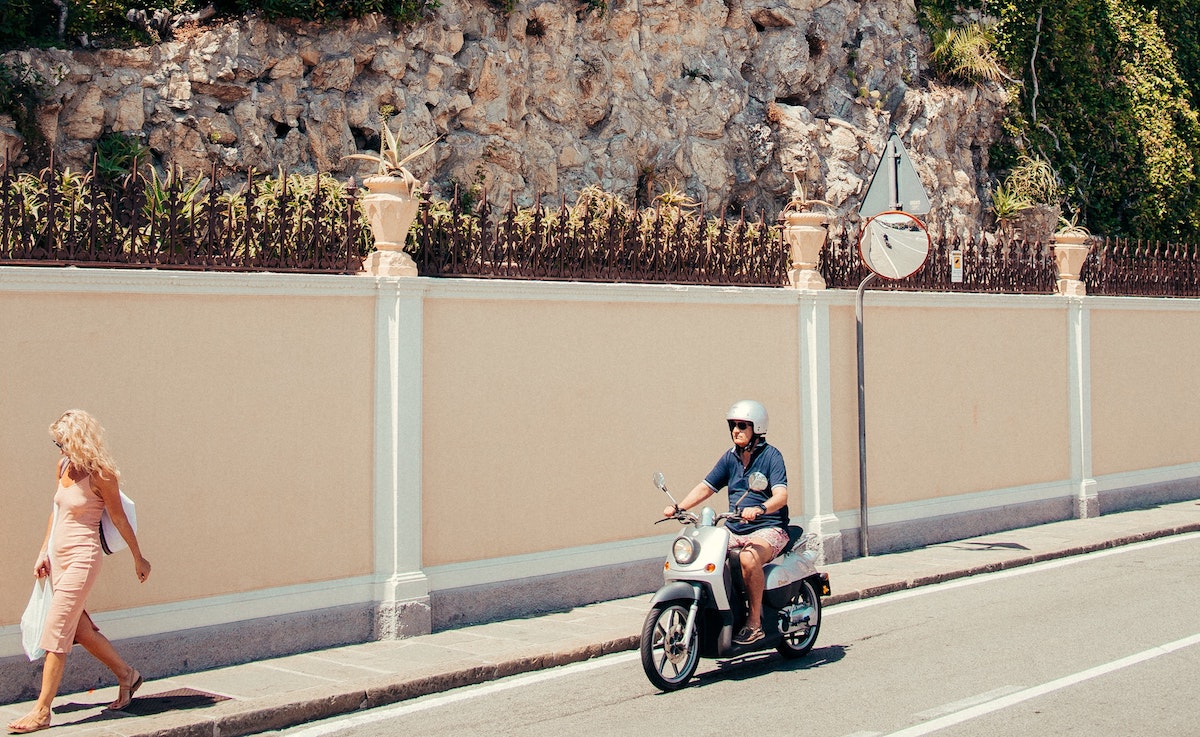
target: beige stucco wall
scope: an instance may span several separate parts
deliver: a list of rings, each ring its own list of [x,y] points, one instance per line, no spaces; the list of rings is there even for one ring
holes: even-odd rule
[[[374,299],[276,294],[256,297],[251,279],[243,293],[175,293],[162,277],[129,278],[129,292],[118,286],[99,291],[0,291],[0,461],[5,530],[0,546],[0,624],[18,621],[51,505],[57,456],[46,429],[65,408],[78,407],[92,412],[104,423],[127,490],[138,504],[139,538],[155,572],[147,585],[136,584],[127,552],[110,559],[88,603],[93,611],[141,606],[370,573],[372,569],[372,437],[374,362]],[[151,281],[162,294],[139,293]]]
[[[858,498],[857,409],[853,295],[784,290],[412,280],[395,284],[360,278],[0,270],[0,492],[5,528],[0,547],[0,627],[17,622],[50,503],[56,454],[45,429],[66,407],[83,407],[101,417],[138,507],[142,539],[156,573],[145,587],[134,583],[127,554],[112,559],[89,603],[96,612],[161,605],[169,615],[200,599],[215,622],[237,620],[243,602],[267,601],[287,587],[303,589],[297,600],[270,610],[382,602],[391,576],[406,595],[421,597],[422,568],[434,590],[519,578],[534,558],[549,572],[653,557],[668,526],[653,525],[666,501],[649,480],[662,469],[678,498],[695,485],[729,444],[723,413],[737,398],[758,398],[771,410],[771,440],[788,461],[793,519],[808,517],[805,500],[819,500],[825,535],[854,527]],[[898,520],[987,509],[1012,492],[1033,502],[1071,497],[1080,484],[1071,457],[1089,458],[1106,489],[1150,479],[1195,477],[1198,398],[1190,378],[1200,358],[1200,308],[1193,303],[1089,298],[1080,304],[1048,297],[872,293],[868,296],[866,345],[871,505]],[[1071,328],[1077,318],[1088,329],[1084,422],[1072,422]],[[828,393],[828,409],[809,405],[808,391]],[[403,462],[375,458],[395,441]],[[393,379],[388,368],[423,378],[419,385]],[[162,633],[162,617],[130,632]]]
[[[424,564],[432,566],[492,556],[510,556],[660,534],[669,530],[653,526],[667,500],[649,481],[654,471],[662,469],[677,499],[699,482],[730,443],[723,417],[732,401],[755,397],[766,405],[774,423],[769,437],[784,451],[790,478],[799,479],[796,333],[797,319],[795,305],[706,302],[626,301],[521,298],[506,300],[432,298],[425,305],[425,448],[423,468]],[[803,511],[798,490],[792,501],[794,515]]]
[[[1094,471],[1098,476],[1196,462],[1200,455],[1200,392],[1197,379],[1200,369],[1200,309],[1191,308],[1191,299],[1181,304],[1163,300],[1107,300],[1091,311],[1091,397]]]
[[[873,506],[899,504],[995,489],[1050,482],[1069,478],[1069,454],[1065,307],[1049,307],[1033,298],[1027,298],[1027,307],[991,307],[975,298],[947,298],[943,306],[931,307],[929,298],[873,293],[864,307],[864,348],[869,503]],[[831,400],[833,407],[835,507],[840,512],[859,507],[859,481],[856,323],[853,306],[831,309]]]

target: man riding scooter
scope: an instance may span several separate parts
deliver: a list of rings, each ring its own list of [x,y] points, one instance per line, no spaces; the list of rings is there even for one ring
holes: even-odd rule
[[[664,516],[669,517],[700,504],[723,488],[728,487],[731,511],[739,513],[740,519],[730,519],[725,525],[731,534],[728,548],[740,550],[738,556],[748,598],[748,613],[745,625],[733,639],[736,645],[748,645],[764,638],[761,622],[763,593],[765,584],[763,567],[781,553],[790,540],[786,529],[789,519],[786,469],[781,452],[766,442],[768,415],[763,405],[756,401],[742,400],[732,406],[726,416],[734,446],[720,457],[710,473],[675,506],[665,507]],[[751,476],[765,476],[767,484],[751,483]]]

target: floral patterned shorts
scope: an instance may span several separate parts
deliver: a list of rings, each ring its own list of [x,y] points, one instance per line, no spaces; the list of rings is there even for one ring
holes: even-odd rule
[[[745,535],[731,534],[729,544],[730,549],[747,546],[751,543],[757,543],[769,547],[772,552],[772,559],[778,556],[789,541],[789,536],[785,529],[778,527],[770,527],[753,531]]]

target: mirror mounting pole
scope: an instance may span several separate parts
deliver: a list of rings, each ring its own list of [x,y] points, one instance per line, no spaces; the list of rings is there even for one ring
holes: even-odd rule
[[[858,287],[856,299],[858,407],[859,451],[860,529],[859,536],[861,557],[869,557],[868,526],[868,510],[866,448],[865,378],[863,310],[864,293],[868,285],[877,278],[877,274],[872,270]]]

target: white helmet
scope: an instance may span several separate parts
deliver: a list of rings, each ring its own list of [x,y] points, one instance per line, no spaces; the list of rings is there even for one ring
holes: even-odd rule
[[[758,435],[766,435],[768,427],[768,415],[762,404],[752,400],[742,400],[733,404],[727,413],[726,419],[730,422],[740,420],[752,422],[754,433]]]

